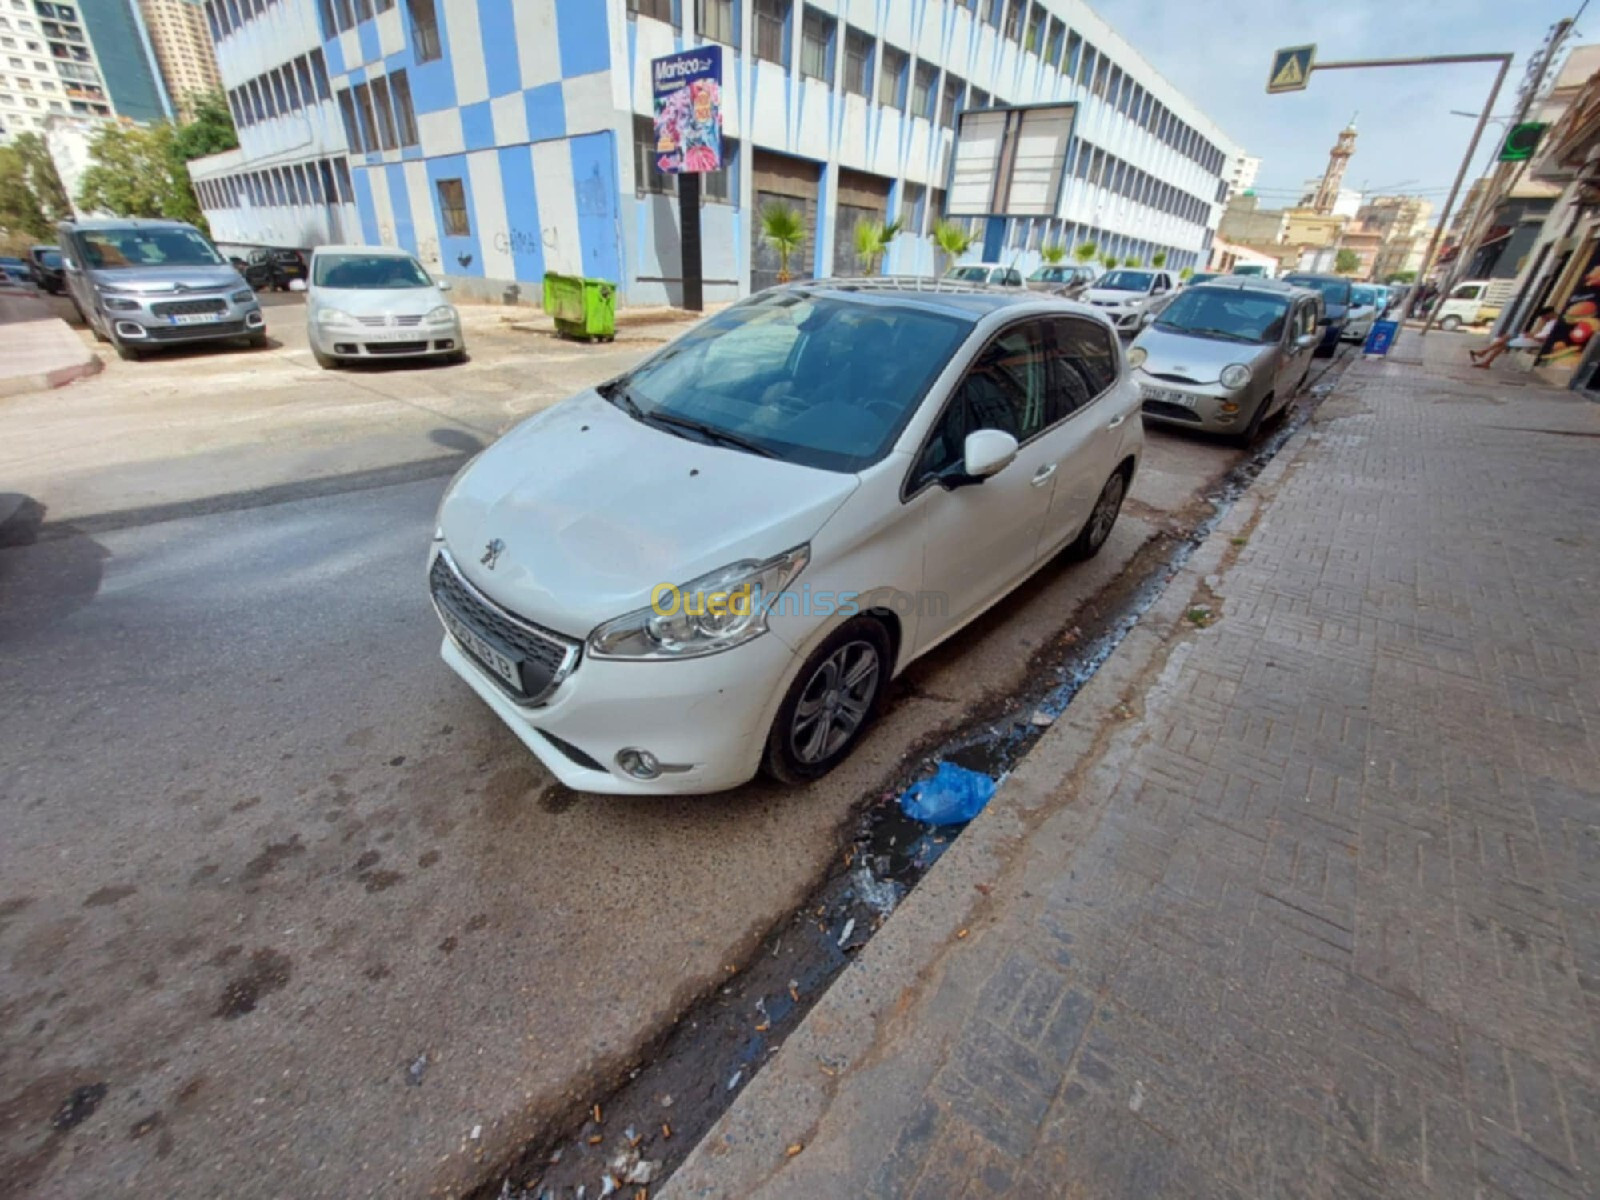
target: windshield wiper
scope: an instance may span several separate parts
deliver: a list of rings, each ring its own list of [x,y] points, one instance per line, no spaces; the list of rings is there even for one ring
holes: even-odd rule
[[[633,398],[625,382],[620,380],[602,386],[598,390],[602,396],[637,420],[646,421],[646,415]]]
[[[1179,332],[1203,336],[1216,337],[1228,340],[1249,343],[1254,343],[1258,339],[1230,331],[1205,327],[1185,327],[1174,325],[1166,325],[1162,327]]]
[[[778,458],[777,454],[764,446],[723,429],[693,419],[657,410],[639,418],[649,423],[662,424],[698,434],[712,441],[743,450],[761,457]]]

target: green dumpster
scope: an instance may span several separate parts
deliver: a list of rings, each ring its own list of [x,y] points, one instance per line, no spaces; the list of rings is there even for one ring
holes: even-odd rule
[[[609,281],[547,273],[544,278],[543,302],[545,311],[553,318],[558,332],[568,337],[612,342],[615,336],[615,284]]]

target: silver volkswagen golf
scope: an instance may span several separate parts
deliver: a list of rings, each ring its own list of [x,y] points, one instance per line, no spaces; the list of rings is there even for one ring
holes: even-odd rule
[[[1235,435],[1248,444],[1267,418],[1286,408],[1305,381],[1321,335],[1321,301],[1318,293],[1272,280],[1250,277],[1223,277],[1183,290],[1134,341],[1126,357],[1141,391],[1143,416],[1148,420]]]

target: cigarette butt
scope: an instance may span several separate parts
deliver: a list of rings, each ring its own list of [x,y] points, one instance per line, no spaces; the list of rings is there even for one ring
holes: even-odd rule
[[[599,1135],[593,1135],[586,1140],[589,1145],[599,1145],[604,1139]]]
[[[958,939],[964,939],[968,936],[969,930],[964,928],[962,928],[956,935]]]
[[[593,1120],[597,1124],[602,1123],[602,1108],[598,1103],[593,1106],[592,1113]]]
[[[669,1140],[673,1134],[669,1123],[664,1123],[661,1127],[662,1136],[664,1140]]]
[[[797,1155],[802,1151],[803,1147],[802,1143],[795,1143],[788,1146],[786,1150],[786,1157],[792,1158]]]

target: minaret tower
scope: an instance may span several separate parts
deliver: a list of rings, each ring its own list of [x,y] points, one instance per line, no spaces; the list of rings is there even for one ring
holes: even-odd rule
[[[1337,200],[1349,159],[1353,155],[1356,136],[1356,113],[1348,125],[1339,135],[1335,146],[1330,153],[1329,162],[1321,182],[1313,198],[1312,207],[1315,212],[1326,215],[1331,213]]]

